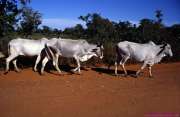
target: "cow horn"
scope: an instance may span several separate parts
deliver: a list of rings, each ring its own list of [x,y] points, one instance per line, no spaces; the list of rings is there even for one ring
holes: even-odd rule
[[[161,48],[165,48],[167,45],[167,43],[164,43],[161,47]]]
[[[97,47],[101,47],[102,45],[101,41],[100,43],[99,41],[97,44]]]

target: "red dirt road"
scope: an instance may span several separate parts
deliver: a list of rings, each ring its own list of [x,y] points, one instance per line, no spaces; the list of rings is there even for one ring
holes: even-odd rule
[[[1,70],[0,73],[0,117],[145,117],[156,117],[159,113],[159,117],[180,117],[180,63],[171,63],[167,64],[158,64],[153,67],[153,78],[148,78],[147,70],[145,70],[143,76],[138,78],[134,78],[129,76],[125,78],[121,76],[117,77],[112,75],[114,71],[101,68],[99,68],[86,71],[82,70],[82,75],[72,74],[73,75],[66,74],[62,76],[45,72],[45,76],[40,76],[39,74],[32,71],[31,68],[25,69],[18,73],[11,71],[5,76]],[[126,68],[134,71],[129,71],[129,73],[132,73],[139,68],[139,65],[131,65]],[[57,73],[55,70],[53,73]]]

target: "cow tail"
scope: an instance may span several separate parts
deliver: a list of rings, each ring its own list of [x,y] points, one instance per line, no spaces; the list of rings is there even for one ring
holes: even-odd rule
[[[8,55],[10,55],[10,43],[8,43]]]
[[[116,52],[115,57],[115,61],[117,62],[119,55],[119,50],[117,44],[115,47],[115,54]]]
[[[48,59],[52,59],[52,55],[50,51],[51,51],[49,47],[48,48],[47,44],[45,44],[45,50],[44,48],[45,52],[45,53]]]
[[[116,46],[118,45],[114,46],[113,51],[115,52],[115,56],[114,54],[112,59],[111,57],[111,59],[108,63],[108,68],[109,70],[111,66],[114,66],[118,59],[118,46]]]
[[[52,47],[47,46],[47,44],[45,44],[45,50],[46,54],[49,59],[53,59],[54,60],[55,59],[55,55],[56,53]]]
[[[118,46],[117,44],[115,47],[116,54],[115,55],[115,61],[119,63],[122,58],[122,54],[121,56],[122,52],[121,50]]]

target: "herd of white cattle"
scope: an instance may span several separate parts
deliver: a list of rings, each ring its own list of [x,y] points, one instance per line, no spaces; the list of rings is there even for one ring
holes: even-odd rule
[[[80,67],[80,62],[84,62],[88,60],[93,57],[93,56],[98,57],[101,59],[103,58],[103,53],[104,49],[102,44],[101,43],[95,44],[91,44],[86,41],[87,40],[81,39],[77,40],[58,38],[54,38],[50,39],[44,38],[37,40],[35,40],[19,38],[11,40],[8,44],[8,56],[6,59],[6,67],[5,74],[8,73],[9,69],[9,65],[12,60],[12,62],[16,71],[18,72],[20,71],[16,64],[17,62],[17,57],[21,55],[24,56],[37,56],[37,58],[34,67],[34,71],[37,71],[37,66],[41,59],[42,60],[41,73],[42,74],[44,73],[44,69],[48,61],[51,60],[53,61],[53,67],[54,65],[56,69],[61,75],[61,69],[60,71],[58,61],[59,57],[73,58],[76,60],[77,66],[73,71],[76,72],[76,71],[80,74],[81,72]],[[128,59],[132,59],[143,63],[142,67],[137,71],[135,76],[138,76],[141,71],[146,67],[148,67],[149,71],[149,76],[152,77],[152,73],[151,68],[154,64],[160,62],[164,56],[173,56],[172,52],[171,47],[169,44],[165,44],[157,45],[153,42],[152,41],[143,44],[126,41],[121,41],[123,42],[120,42],[115,45],[116,51],[115,50],[116,55],[115,64],[115,75],[118,75],[117,70],[118,65],[121,65],[122,68],[126,77],[127,73],[127,72],[124,65]],[[4,57],[3,54],[0,53],[0,57]]]

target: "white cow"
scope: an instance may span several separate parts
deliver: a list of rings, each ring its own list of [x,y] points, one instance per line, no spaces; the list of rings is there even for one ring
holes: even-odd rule
[[[157,45],[152,42],[152,41],[148,43],[142,44],[132,42],[124,41],[123,42],[119,42],[116,46],[116,56],[117,56],[115,64],[115,73],[117,76],[117,67],[118,63],[119,63],[124,71],[125,75],[127,75],[127,72],[124,66],[124,65],[128,59],[132,59],[137,61],[139,62],[143,62],[143,64],[141,68],[136,72],[136,76],[138,76],[142,69],[143,70],[147,65],[149,69],[149,74],[151,78],[152,76],[151,67],[156,63],[160,62],[162,58],[166,56],[166,55],[173,56],[172,52],[171,47],[169,44]]]
[[[40,54],[39,54],[37,58],[39,58],[39,60],[37,60],[37,63],[40,59],[41,58],[42,58],[42,61],[41,74],[43,74],[46,63],[50,60],[52,60],[53,64],[58,72],[61,74],[61,70],[59,68],[58,64],[58,60],[59,56],[61,56],[62,55],[59,50],[55,47],[51,46],[48,46],[46,43],[45,46],[42,50]]]
[[[80,73],[80,62],[83,62],[88,60],[92,57],[94,56],[98,57],[102,59],[103,57],[103,46],[100,44],[90,44],[85,40],[80,40],[64,39],[57,39],[55,38],[50,40],[54,40],[50,42],[55,44],[50,44],[52,48],[53,47],[57,49],[55,50],[58,50],[61,56],[69,58],[74,58],[76,60],[77,64],[77,67],[72,71],[78,71],[79,75]],[[42,62],[41,74],[43,74],[44,68],[46,64],[51,58],[49,57],[45,57]],[[55,59],[52,61],[55,61],[56,65],[58,62],[58,54],[56,54],[57,52],[55,54]],[[40,55],[37,57],[40,58]],[[60,70],[59,73],[61,73]],[[57,64],[56,66],[58,66]]]
[[[6,70],[5,72],[6,74],[9,70],[9,63],[12,61],[14,65],[16,71],[19,72],[19,70],[16,64],[17,60],[16,58],[21,55],[24,56],[34,56],[39,55],[41,51],[44,47],[45,43],[47,43],[49,40],[45,38],[43,38],[38,40],[34,40],[26,39],[19,38],[11,40],[8,44],[8,48],[9,56],[10,57],[6,58]],[[38,64],[37,60],[34,67],[35,72],[37,69],[37,62]]]

